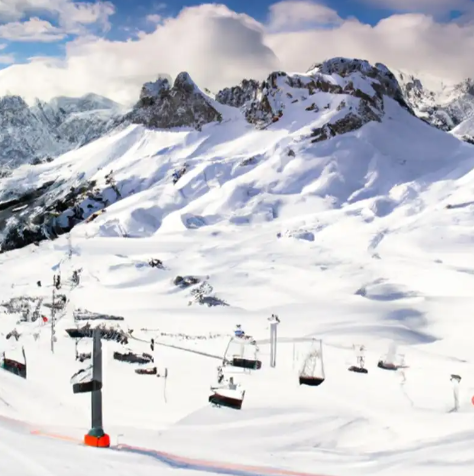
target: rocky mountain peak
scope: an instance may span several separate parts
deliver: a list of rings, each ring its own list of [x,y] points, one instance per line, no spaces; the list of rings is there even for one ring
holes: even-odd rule
[[[380,121],[384,114],[384,96],[390,97],[411,113],[413,113],[403,97],[403,93],[394,74],[385,65],[378,63],[374,66],[365,60],[341,58],[335,58],[315,65],[304,74],[291,74],[281,71],[272,72],[266,80],[260,83],[254,80],[247,80],[237,86],[220,91],[216,96],[217,101],[226,105],[241,108],[248,122],[262,128],[279,121],[289,111],[304,106],[305,113],[320,114],[329,119],[326,125],[315,129],[314,139],[323,140],[339,133],[349,132],[358,128],[371,121]],[[334,102],[338,103],[331,114],[320,112],[328,110]],[[328,94],[336,99],[331,100]]]
[[[28,105],[24,100],[24,99],[19,96],[13,95],[8,95],[0,98],[0,113],[10,112],[11,113],[23,111],[30,109]]]
[[[190,94],[194,92],[199,92],[199,89],[190,76],[187,72],[182,72],[178,74],[175,80],[173,87],[178,90],[186,91]]]
[[[396,77],[388,67],[381,63],[377,63],[373,66],[366,60],[336,57],[313,66],[309,73],[314,75],[318,73],[328,76],[332,76],[336,75],[342,78],[365,78],[376,91],[380,95],[385,95],[397,101],[403,107],[409,110],[411,109],[406,102],[404,98],[403,93]]]
[[[219,103],[239,108],[245,104],[256,98],[256,94],[260,84],[258,81],[251,79],[244,79],[240,84],[240,85],[224,89],[218,92],[216,99]]]
[[[160,78],[154,82],[146,83],[142,88],[139,100],[131,112],[124,119],[136,124],[142,124],[148,127],[158,128],[191,127],[199,129],[204,125],[213,122],[220,122],[222,118],[220,113],[213,107],[211,99],[198,88],[187,72],[182,72],[176,77],[171,89],[168,79]]]
[[[168,78],[159,78],[153,82],[148,82],[143,85],[140,94],[139,99],[142,100],[145,98],[149,99],[151,98],[155,98],[159,97],[160,93],[165,90],[168,91],[171,87],[170,83]]]

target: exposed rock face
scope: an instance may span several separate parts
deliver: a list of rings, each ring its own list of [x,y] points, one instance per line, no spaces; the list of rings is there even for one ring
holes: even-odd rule
[[[380,118],[365,102],[361,101],[358,108],[357,113],[350,113],[332,123],[329,123],[320,128],[313,129],[311,136],[315,138],[311,142],[318,142],[329,139],[334,136],[347,133],[361,128],[362,126],[371,121],[380,121]]]
[[[406,102],[397,80],[390,70],[382,64],[370,65],[367,61],[355,59],[335,58],[313,66],[306,74],[297,74],[289,75],[284,72],[275,72],[260,84],[255,81],[247,81],[236,87],[223,90],[216,96],[216,100],[226,105],[241,108],[248,122],[262,128],[276,122],[285,114],[285,110],[290,108],[297,103],[304,103],[304,110],[317,114],[329,108],[326,96],[326,105],[322,101],[323,97],[317,93],[328,93],[332,95],[344,96],[335,110],[340,114],[333,115],[327,124],[314,130],[312,136],[315,141],[325,140],[337,134],[342,134],[359,128],[371,121],[380,121],[384,113],[384,96],[390,97],[411,113],[413,112]]]
[[[0,160],[7,164],[18,164],[26,162],[32,158],[37,157],[55,150],[57,141],[49,129],[46,123],[39,121],[37,117],[22,98],[17,96],[7,96],[0,99]]]
[[[259,87],[259,82],[255,80],[248,80],[244,79],[240,85],[238,86],[222,89],[216,96],[216,100],[222,104],[223,104],[239,108],[245,104],[255,99],[256,99],[256,94]]]
[[[0,99],[0,166],[11,168],[27,163],[39,163],[49,158],[53,158],[72,149],[83,145],[99,137],[114,127],[114,118],[122,114],[123,110],[117,103],[93,94],[89,94],[80,98],[56,98],[48,102],[38,101],[31,107],[19,96],[6,96]]]
[[[436,91],[425,86],[421,80],[412,75],[397,71],[397,75],[403,94],[417,116],[433,126],[445,131],[451,131],[465,122],[474,117],[474,80],[468,79],[458,84],[448,85],[439,84]],[[457,134],[460,138],[467,137],[474,135],[474,131],[471,125],[467,131],[463,129],[461,133]]]
[[[220,122],[222,118],[221,114],[212,106],[210,98],[200,91],[187,73],[183,72],[177,76],[171,88],[167,79],[160,79],[153,83],[146,83],[142,89],[139,100],[131,113],[124,118],[133,123],[155,128],[192,127],[199,130],[203,125],[214,122]]]
[[[8,251],[26,246],[32,243],[37,243],[43,240],[56,238],[62,234],[69,232],[74,226],[85,220],[91,220],[100,214],[107,206],[122,198],[110,174],[106,178],[105,183],[99,186],[95,181],[85,182],[79,187],[67,189],[59,181],[46,183],[37,189],[0,203],[0,229],[2,233],[0,252]]]

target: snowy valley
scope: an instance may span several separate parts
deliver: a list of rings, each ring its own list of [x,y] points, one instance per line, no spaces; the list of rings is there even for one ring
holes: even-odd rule
[[[143,85],[137,105],[126,110],[102,100],[80,107],[65,100],[48,106],[64,115],[66,122],[90,116],[98,126],[74,136],[76,145],[54,159],[32,165],[19,159],[0,180],[2,316],[0,329],[4,362],[18,362],[27,379],[4,370],[0,386],[0,471],[2,475],[81,475],[97,472],[104,476],[207,472],[240,475],[410,476],[469,475],[474,468],[471,445],[474,421],[474,361],[470,331],[474,269],[472,254],[474,145],[417,117],[419,110],[402,82],[384,65],[336,57],[315,66],[305,73],[274,72],[262,83],[247,80],[213,95],[203,92],[187,73]],[[91,394],[73,394],[71,378],[91,363],[92,330],[102,328],[104,430],[112,437],[110,449],[89,448],[80,444],[90,428]],[[241,410],[210,404],[220,373],[240,386]],[[270,330],[272,314],[278,315],[276,366],[271,366]],[[261,361],[261,368],[241,369],[234,360]],[[318,386],[300,385],[302,375],[317,380]],[[40,114],[31,108],[20,117],[26,121]],[[233,337],[237,323],[249,338]],[[35,128],[46,142],[49,135]]]

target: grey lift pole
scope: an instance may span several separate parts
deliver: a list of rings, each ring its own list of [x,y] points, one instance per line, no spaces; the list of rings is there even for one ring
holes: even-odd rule
[[[93,333],[93,382],[99,382],[99,389],[91,391],[92,426],[89,434],[93,436],[100,437],[104,435],[103,427],[102,408],[102,389],[101,391],[102,383],[102,346],[100,330],[96,328]]]
[[[270,355],[270,365],[272,368],[276,367],[277,342],[277,327],[280,321],[277,315],[273,315],[269,318],[270,324],[270,344],[271,348]]]
[[[92,369],[92,374],[85,374],[88,378],[73,384],[73,393],[86,393],[91,392],[91,428],[84,438],[84,442],[87,446],[100,447],[110,447],[110,436],[105,433],[103,429],[102,400],[102,354],[101,331],[97,327],[93,332]],[[81,369],[73,378],[85,371],[85,369]]]

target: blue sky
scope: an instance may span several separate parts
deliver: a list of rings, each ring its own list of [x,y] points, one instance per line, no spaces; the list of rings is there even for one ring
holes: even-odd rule
[[[474,0],[303,0],[221,0],[228,8],[198,0],[53,0],[0,0],[0,93],[11,92],[29,98],[39,97],[45,99],[59,95],[75,96],[94,92],[128,104],[134,102],[143,83],[165,73],[173,77],[183,71],[188,71],[198,84],[213,91],[237,84],[244,78],[264,79],[272,71],[306,71],[311,64],[336,56],[362,58],[372,62],[381,62],[392,68],[451,81],[460,81],[474,75]],[[260,23],[259,27],[249,20],[249,16]],[[456,18],[457,26],[447,24]],[[422,15],[407,15],[403,13],[418,13]],[[184,7],[193,7],[181,13]]]
[[[159,14],[163,16],[176,16],[183,7],[199,5],[204,2],[197,0],[169,0],[165,2],[158,0],[112,0],[115,7],[115,14],[110,16],[111,28],[106,32],[92,29],[93,32],[112,40],[125,40],[130,37],[132,32],[139,30],[147,32],[152,32],[156,25],[146,21],[147,14]],[[24,62],[28,57],[41,56],[61,56],[64,51],[64,44],[76,36],[68,35],[59,41],[49,42],[8,40],[3,42],[3,48],[0,52],[0,58],[8,59],[8,55],[14,55],[16,62]],[[372,6],[386,2],[393,2],[397,0],[385,0],[381,2],[377,0],[327,0],[323,3],[337,11],[342,18],[355,17],[364,23],[374,25],[382,19],[391,15],[395,11]],[[246,13],[263,23],[267,19],[270,5],[277,2],[270,0],[225,0],[218,3],[223,3],[236,12]],[[53,14],[46,12],[39,13],[40,18],[47,20],[53,25],[58,26],[58,21]],[[460,13],[456,11],[451,11],[445,19],[455,18]],[[24,16],[20,21],[24,21],[38,13],[29,11],[29,15]],[[452,0],[453,9],[458,2],[468,2],[472,0]],[[92,4],[96,0],[83,0],[84,2]],[[8,61],[3,61],[3,66],[7,65]],[[63,0],[68,3],[74,0]],[[435,3],[442,0],[431,0]],[[3,18],[3,23],[7,22]]]

